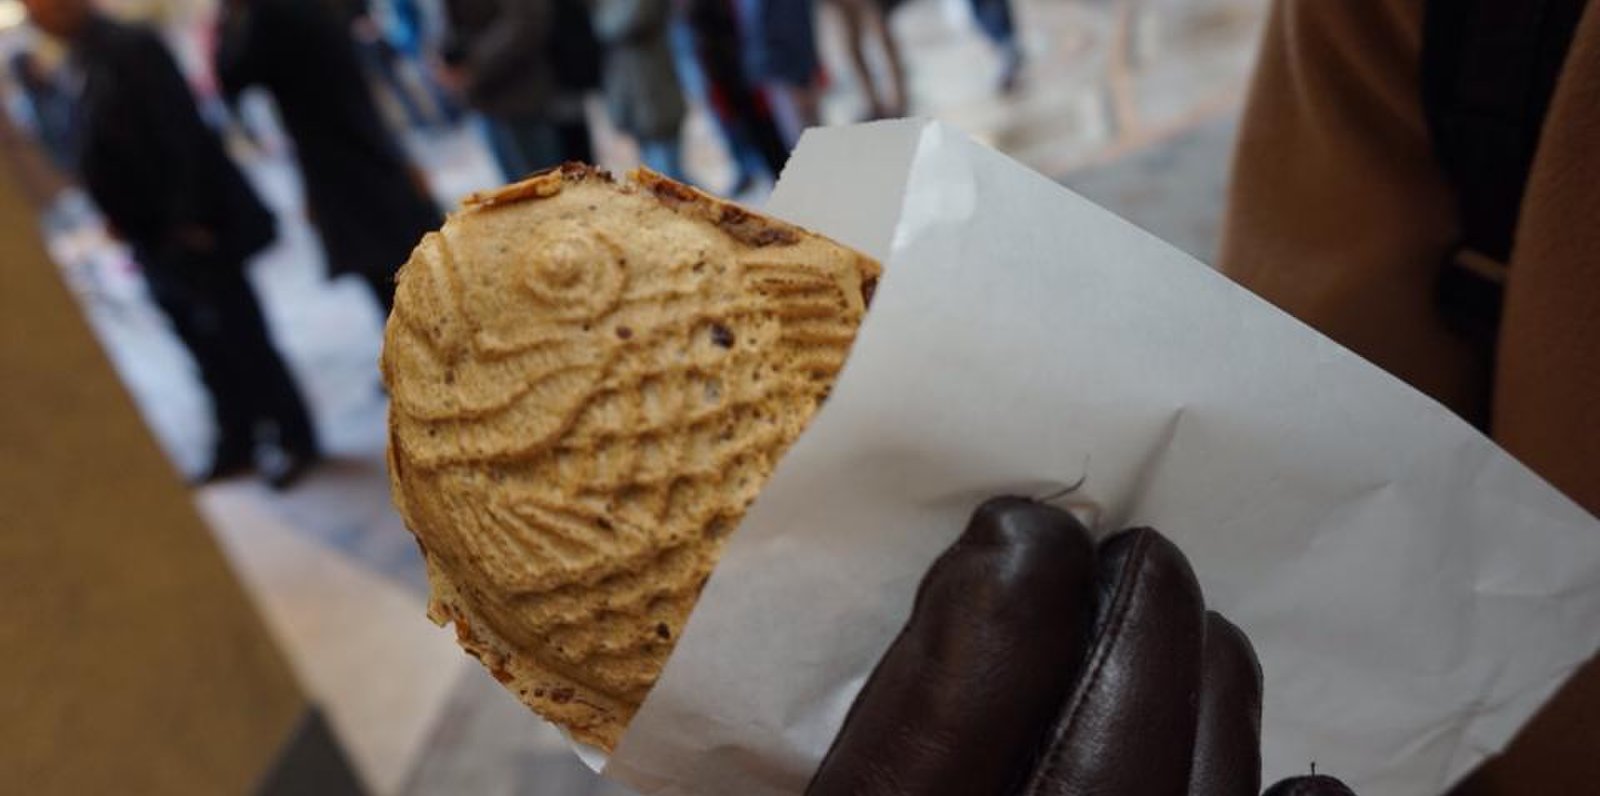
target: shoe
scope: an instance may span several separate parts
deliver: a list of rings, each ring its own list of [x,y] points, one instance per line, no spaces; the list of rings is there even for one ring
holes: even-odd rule
[[[321,455],[315,450],[295,452],[280,449],[263,456],[263,462],[257,467],[270,488],[276,491],[284,491],[290,489],[322,461]]]
[[[1019,86],[1024,60],[1023,52],[1020,46],[1014,42],[1005,46],[1003,51],[1001,68],[997,82],[997,87],[1000,94],[1009,95],[1015,92]]]
[[[754,186],[754,179],[749,172],[741,172],[733,184],[722,195],[732,198],[748,192]]]
[[[253,465],[248,461],[241,462],[233,461],[223,462],[219,461],[213,463],[199,474],[191,479],[191,485],[199,486],[246,475],[253,470]]]
[[[191,480],[192,484],[198,486],[244,475],[254,470],[253,456],[249,448],[226,444],[218,446],[210,465]]]

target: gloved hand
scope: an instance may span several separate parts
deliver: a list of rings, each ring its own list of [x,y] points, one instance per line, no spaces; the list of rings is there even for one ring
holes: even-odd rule
[[[1145,528],[1121,532],[1095,548],[1086,530],[1068,512],[1022,498],[996,498],[979,507],[962,536],[936,561],[922,581],[911,617],[862,690],[806,792],[818,796],[970,796],[1102,794],[1254,795],[1259,787],[1260,668],[1247,637],[1219,615],[1205,610],[1198,584],[1183,554],[1157,531]],[[1326,776],[1280,782],[1269,796],[1352,796],[1343,784]]]

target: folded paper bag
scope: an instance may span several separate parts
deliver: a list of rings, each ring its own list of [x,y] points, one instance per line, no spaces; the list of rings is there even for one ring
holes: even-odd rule
[[[886,273],[852,355],[827,404],[786,457],[729,544],[660,680],[606,766],[607,774],[649,794],[781,794],[801,791],[861,685],[907,615],[917,581],[983,496],[1040,492],[1085,479],[1074,499],[1096,508],[1103,531],[1140,523],[1162,528],[1189,553],[1211,604],[1244,627],[1255,643],[1265,671],[1264,774],[1268,780],[1304,772],[1313,760],[1369,796],[1438,792],[1500,747],[1600,642],[1600,525],[1445,409],[1183,254],[1018,164],[937,123],[907,121],[811,131],[794,154],[767,210],[883,259]]]

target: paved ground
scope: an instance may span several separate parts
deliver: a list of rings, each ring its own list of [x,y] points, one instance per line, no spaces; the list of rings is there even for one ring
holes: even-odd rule
[[[375,793],[611,795],[623,791],[597,782],[564,750],[560,738],[510,698],[421,616],[426,586],[413,544],[389,505],[382,460],[384,399],[377,386],[379,315],[361,285],[326,281],[311,229],[304,223],[293,164],[282,153],[249,155],[246,169],[284,219],[282,240],[251,267],[276,337],[308,396],[331,461],[295,490],[277,495],[246,479],[199,489],[197,499],[311,691],[322,701]],[[913,112],[948,120],[1205,260],[1215,246],[1235,113],[1252,52],[1263,0],[1019,0],[1031,65],[1022,89],[1008,98],[993,95],[994,55],[970,25],[963,0],[910,0],[894,19],[908,52],[913,80]],[[67,203],[51,216],[49,242],[114,362],[175,466],[190,473],[202,468],[211,437],[205,401],[186,355],[144,293],[135,268],[98,230],[89,212]],[[407,145],[431,176],[442,203],[494,182],[495,175],[472,129],[411,137]],[[695,116],[687,131],[689,168],[699,183],[713,188],[729,182],[727,162],[703,117]],[[863,110],[857,94],[836,68],[829,120],[849,121]],[[631,146],[601,127],[601,161],[616,168],[630,165]],[[837,47],[828,47],[829,63],[841,64]],[[763,189],[743,198],[759,203]],[[825,8],[824,33],[833,30]]]

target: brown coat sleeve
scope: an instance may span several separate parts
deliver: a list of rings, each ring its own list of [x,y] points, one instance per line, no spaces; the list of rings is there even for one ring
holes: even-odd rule
[[[1492,433],[1503,446],[1588,509],[1600,515],[1600,151],[1600,14],[1592,6],[1578,32],[1551,105],[1530,179],[1514,250],[1496,372],[1446,329],[1433,301],[1433,284],[1456,235],[1453,199],[1433,159],[1418,87],[1422,0],[1377,0],[1333,3],[1316,0],[1280,0],[1274,3],[1240,136],[1220,265],[1232,278],[1477,423],[1487,419],[1492,398]]]
[[[1591,2],[1576,34],[1554,94],[1530,176],[1513,251],[1495,383],[1493,428],[1496,441],[1596,515],[1600,515],[1600,5]]]
[[[1509,277],[1495,384],[1493,435],[1508,450],[1592,512],[1600,515],[1600,7],[1591,2],[1575,37],[1546,120],[1521,213]],[[1503,756],[1486,766],[1455,794],[1590,793],[1600,784],[1600,662],[1599,658],[1581,670],[1521,734]]]
[[[1434,279],[1456,236],[1453,200],[1433,162],[1418,85],[1422,0],[1276,0],[1268,23],[1261,58],[1243,121],[1221,259],[1222,270],[1249,288],[1476,422],[1484,419],[1492,396],[1492,434],[1501,445],[1593,513],[1600,514],[1600,8],[1590,4],[1558,83],[1531,174],[1512,257],[1495,372],[1445,329],[1431,299]],[[1501,754],[1455,791],[1456,795],[1594,792],[1600,772],[1600,663],[1599,659],[1582,669]]]
[[[1483,419],[1488,366],[1445,329],[1431,299],[1438,269],[1456,237],[1454,210],[1449,190],[1435,164],[1421,108],[1418,81],[1422,0],[1362,0],[1358,2],[1282,0],[1273,4],[1240,135],[1220,263],[1228,276],[1476,422]]]

